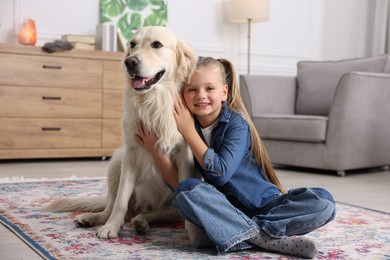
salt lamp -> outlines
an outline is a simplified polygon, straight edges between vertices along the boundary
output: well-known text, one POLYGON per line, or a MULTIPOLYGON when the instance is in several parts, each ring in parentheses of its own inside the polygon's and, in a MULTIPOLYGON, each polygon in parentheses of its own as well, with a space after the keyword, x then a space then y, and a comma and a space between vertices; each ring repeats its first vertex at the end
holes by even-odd
POLYGON ((18 42, 21 44, 31 45, 35 45, 36 43, 36 29, 34 20, 30 19, 26 19, 22 24, 19 30, 18 37, 18 42))

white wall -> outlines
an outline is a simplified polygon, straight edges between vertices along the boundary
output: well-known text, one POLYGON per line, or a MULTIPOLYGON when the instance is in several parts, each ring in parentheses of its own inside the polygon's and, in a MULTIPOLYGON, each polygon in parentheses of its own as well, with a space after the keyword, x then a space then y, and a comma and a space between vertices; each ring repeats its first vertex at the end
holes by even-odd
MULTIPOLYGON (((311 60, 349 58, 355 55, 353 43, 356 38, 356 23, 360 2, 365 0, 346 0, 342 1, 334 0, 271 0, 270 22, 252 24, 251 59, 251 74, 257 74, 292 75, 296 73, 296 63, 300 60, 311 60), (335 10, 339 10, 339 14, 335 15, 335 10)), ((227 15, 227 6, 228 0, 167 0, 168 6, 168 26, 175 31, 178 36, 192 45, 199 55, 218 57, 225 57, 234 62, 239 73, 246 73, 247 67, 247 25, 229 23, 227 15)), ((38 33, 37 45, 42 45, 46 42, 53 41, 68 33, 77 34, 94 34, 96 25, 99 21, 99 0, 4 0, 0 0, 0 43, 16 43, 17 30, 24 19, 31 18, 35 20, 38 33)))
MULTIPOLYGON (((297 60, 306 59, 316 59, 321 58, 322 22, 323 1, 301 0, 271 0, 271 7, 270 22, 252 24, 251 59, 251 68, 252 74, 295 74, 297 60)), ((247 69, 247 24, 233 24, 228 21, 227 12, 227 1, 217 1, 201 0, 193 1, 169 0, 169 26, 173 29, 184 39, 190 42, 200 55, 210 55, 216 57, 226 57, 234 61, 238 71, 245 73, 247 69)))
POLYGON ((352 58, 357 56, 359 46, 359 30, 364 25, 359 23, 360 16, 363 14, 361 11, 363 1, 371 1, 369 0, 326 0, 325 3, 324 29, 323 54, 323 58, 326 59, 335 60, 345 58, 352 58))
POLYGON ((99 0, 84 0, 80 1, 74 0, 69 0, 65 1, 59 0, 0 0, 0 42, 11 43, 17 43, 17 38, 18 28, 26 18, 32 18, 35 22, 37 29, 37 45, 42 45, 46 42, 60 39, 61 35, 69 33, 76 34, 95 34, 95 27, 99 20, 99 0))

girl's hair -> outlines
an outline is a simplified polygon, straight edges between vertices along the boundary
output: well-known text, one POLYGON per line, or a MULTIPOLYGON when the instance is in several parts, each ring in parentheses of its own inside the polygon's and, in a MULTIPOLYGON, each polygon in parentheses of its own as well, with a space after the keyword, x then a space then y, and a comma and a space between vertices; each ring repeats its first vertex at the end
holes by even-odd
POLYGON ((219 67, 221 72, 222 80, 226 82, 223 83, 228 85, 228 96, 227 100, 229 108, 234 112, 241 115, 245 119, 249 126, 250 133, 251 139, 251 146, 252 152, 258 164, 262 166, 263 171, 265 172, 266 176, 270 182, 276 185, 282 193, 286 193, 286 191, 281 184, 276 175, 269 158, 262 141, 255 127, 249 114, 246 109, 241 97, 237 83, 235 70, 233 64, 229 61, 225 59, 215 59, 211 57, 199 57, 197 67, 204 66, 213 65, 219 67))

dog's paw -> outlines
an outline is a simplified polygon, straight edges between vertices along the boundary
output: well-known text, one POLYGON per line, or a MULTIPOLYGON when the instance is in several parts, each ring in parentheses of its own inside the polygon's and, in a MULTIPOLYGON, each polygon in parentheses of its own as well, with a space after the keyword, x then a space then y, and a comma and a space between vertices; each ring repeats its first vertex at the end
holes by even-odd
POLYGON ((146 233, 149 229, 149 225, 147 220, 141 215, 143 214, 140 214, 135 217, 131 219, 131 222, 134 228, 138 234, 142 235, 146 234, 146 233))
POLYGON ((119 232, 121 227, 116 225, 110 224, 105 224, 104 226, 99 229, 96 235, 99 239, 104 239, 115 238, 119 237, 119 232))
POLYGON ((92 227, 96 225, 93 220, 93 213, 88 213, 80 215, 76 217, 75 216, 74 223, 76 227, 87 228, 92 227))

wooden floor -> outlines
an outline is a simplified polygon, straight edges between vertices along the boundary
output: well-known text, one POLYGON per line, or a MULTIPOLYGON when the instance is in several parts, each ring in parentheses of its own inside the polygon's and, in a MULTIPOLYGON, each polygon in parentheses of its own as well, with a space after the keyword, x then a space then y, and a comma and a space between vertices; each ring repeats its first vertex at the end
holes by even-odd
MULTIPOLYGON (((330 191, 333 195, 336 201, 347 203, 390 213, 390 172, 389 168, 383 168, 361 171, 347 172, 346 177, 338 177, 335 172, 306 170, 302 169, 280 168, 275 169, 281 181, 287 189, 299 187, 323 187, 330 191)), ((97 159, 89 160, 58 160, 16 161, 0 161, 0 181, 2 180, 21 177, 37 179, 44 178, 66 178, 74 176, 81 177, 99 177, 106 176, 108 161, 104 161, 97 159)), ((16 260, 25 259, 32 260, 41 258, 4 227, 0 224, 0 260, 16 260)))

